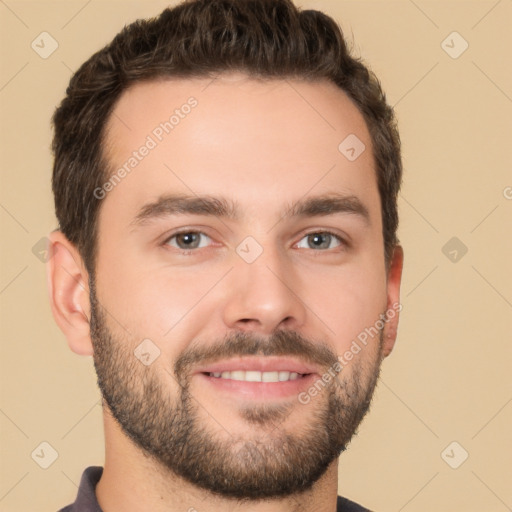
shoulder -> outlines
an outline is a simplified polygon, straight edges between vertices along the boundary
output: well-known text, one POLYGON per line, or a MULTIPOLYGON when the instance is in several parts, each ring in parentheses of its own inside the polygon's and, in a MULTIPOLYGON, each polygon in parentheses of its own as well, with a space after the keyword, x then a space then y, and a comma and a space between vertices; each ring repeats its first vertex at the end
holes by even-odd
POLYGON ((93 466, 86 468, 82 475, 76 499, 74 503, 59 510, 59 512, 102 512, 97 501, 95 493, 95 488, 103 472, 103 467, 99 466, 93 466))
POLYGON ((352 501, 342 497, 338 495, 337 502, 337 512, 370 512, 368 509, 352 501))

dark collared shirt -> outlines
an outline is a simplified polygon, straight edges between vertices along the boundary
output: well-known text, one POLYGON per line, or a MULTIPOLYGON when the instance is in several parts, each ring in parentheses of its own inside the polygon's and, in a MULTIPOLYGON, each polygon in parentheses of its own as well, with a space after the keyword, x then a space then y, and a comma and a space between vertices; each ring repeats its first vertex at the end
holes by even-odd
MULTIPOLYGON (((95 488, 103 472, 103 468, 98 466, 91 466, 86 469, 83 474, 81 480, 76 500, 74 503, 63 508, 58 512, 102 512, 95 495, 95 488)), ((369 512, 369 510, 351 501, 338 496, 337 507, 337 512, 369 512)))

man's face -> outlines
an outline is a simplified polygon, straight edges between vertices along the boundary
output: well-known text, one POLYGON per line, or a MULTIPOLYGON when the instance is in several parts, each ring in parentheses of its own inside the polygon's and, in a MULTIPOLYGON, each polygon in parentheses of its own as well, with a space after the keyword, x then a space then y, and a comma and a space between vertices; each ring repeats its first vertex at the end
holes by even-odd
POLYGON ((288 81, 257 82, 236 74, 212 80, 175 80, 139 84, 123 94, 108 124, 106 156, 114 172, 126 166, 103 199, 99 222, 98 256, 91 298, 91 334, 98 380, 106 403, 126 434, 161 466, 202 487, 232 497, 254 499, 289 494, 308 487, 319 478, 347 444, 369 406, 382 358, 382 322, 377 335, 370 336, 353 357, 336 364, 365 329, 375 328, 391 301, 386 275, 380 203, 369 134, 361 115, 343 92, 331 84, 288 81), (362 146, 339 150, 340 142, 353 133, 367 148, 354 160, 362 146))

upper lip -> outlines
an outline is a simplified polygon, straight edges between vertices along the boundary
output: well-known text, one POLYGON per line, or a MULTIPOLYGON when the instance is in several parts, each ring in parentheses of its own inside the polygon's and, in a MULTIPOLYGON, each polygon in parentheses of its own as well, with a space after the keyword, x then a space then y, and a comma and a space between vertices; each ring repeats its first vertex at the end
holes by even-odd
POLYGON ((263 372, 284 371, 295 372, 301 374, 310 374, 319 373, 318 368, 311 364, 294 358, 279 356, 245 356, 243 357, 238 357, 222 360, 207 364, 198 367, 195 373, 216 373, 220 372, 241 370, 246 371, 258 371, 263 372))

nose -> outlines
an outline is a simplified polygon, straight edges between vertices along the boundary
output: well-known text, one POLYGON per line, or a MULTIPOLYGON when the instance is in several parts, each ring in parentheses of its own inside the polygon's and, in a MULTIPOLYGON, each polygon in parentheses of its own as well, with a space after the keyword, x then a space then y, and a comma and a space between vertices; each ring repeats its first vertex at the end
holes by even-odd
POLYGON ((266 248, 260 256, 252 263, 248 263, 236 255, 235 268, 229 273, 223 312, 224 323, 229 330, 252 331, 264 335, 269 335, 277 329, 299 330, 305 322, 307 310, 301 296, 300 282, 293 267, 284 254, 280 254, 277 250, 266 248))

